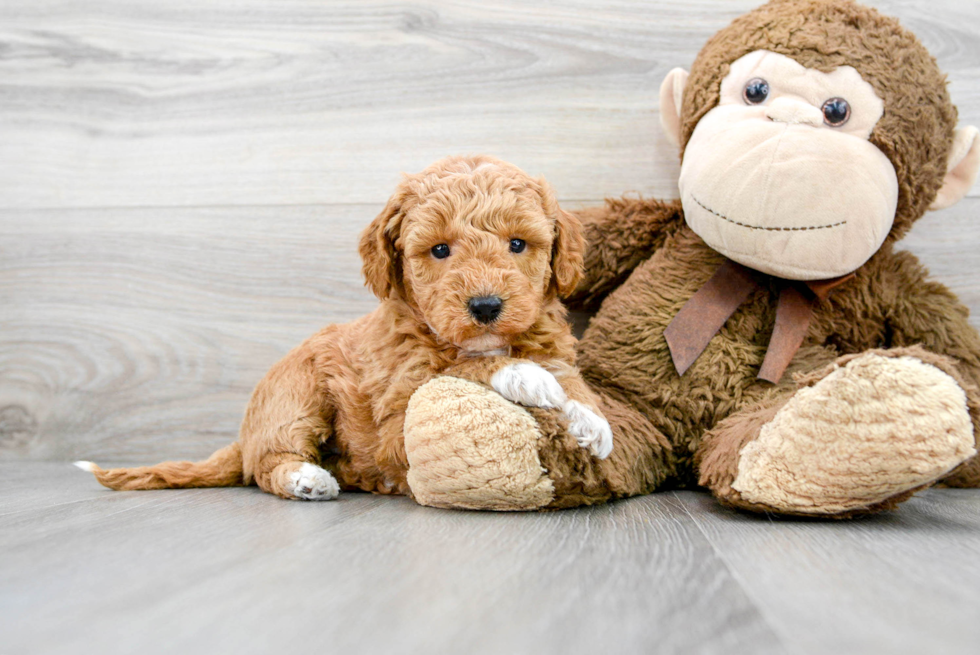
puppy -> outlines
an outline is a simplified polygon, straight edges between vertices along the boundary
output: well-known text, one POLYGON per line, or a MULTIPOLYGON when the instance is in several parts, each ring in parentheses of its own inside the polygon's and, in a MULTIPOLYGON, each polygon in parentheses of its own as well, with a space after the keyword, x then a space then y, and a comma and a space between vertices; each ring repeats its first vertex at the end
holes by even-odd
POLYGON ((602 459, 612 450, 612 434, 590 391, 574 367, 574 342, 559 296, 571 293, 582 275, 584 240, 577 219, 560 209, 548 185, 513 166, 486 156, 446 158, 416 175, 406 176, 383 210, 363 232, 359 248, 367 284, 382 302, 375 311, 349 324, 327 326, 282 358, 257 386, 247 408, 238 440, 201 462, 167 462, 148 467, 103 470, 91 462, 75 463, 113 490, 255 485, 287 499, 321 500, 335 498, 341 489, 410 495, 402 427, 409 399, 419 387, 437 375, 452 375, 487 384, 511 401, 533 407, 562 408, 580 445, 602 459))

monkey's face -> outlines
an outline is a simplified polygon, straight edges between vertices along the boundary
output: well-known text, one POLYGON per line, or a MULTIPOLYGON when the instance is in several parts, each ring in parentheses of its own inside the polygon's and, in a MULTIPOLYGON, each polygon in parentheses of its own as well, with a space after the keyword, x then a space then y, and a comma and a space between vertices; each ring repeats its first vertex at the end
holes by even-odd
POLYGON ((758 50, 733 62, 721 85, 720 103, 700 119, 685 148, 679 183, 687 223, 710 246, 733 260, 757 270, 790 279, 812 280, 842 276, 860 267, 881 247, 894 221, 898 196, 898 179, 890 161, 868 138, 884 111, 883 102, 855 69, 845 66, 828 73, 806 68, 784 55, 758 50))

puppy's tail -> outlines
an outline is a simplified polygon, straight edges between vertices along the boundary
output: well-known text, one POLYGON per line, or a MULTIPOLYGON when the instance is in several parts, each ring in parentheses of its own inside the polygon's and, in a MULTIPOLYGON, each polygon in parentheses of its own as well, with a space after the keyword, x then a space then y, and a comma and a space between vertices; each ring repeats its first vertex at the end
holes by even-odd
POLYGON ((208 459, 200 462, 178 461, 170 461, 146 467, 103 469, 93 462, 83 461, 74 462, 74 466, 93 473, 101 484, 114 490, 142 490, 172 488, 223 487, 244 485, 242 457, 239 444, 235 442, 212 454, 208 459))

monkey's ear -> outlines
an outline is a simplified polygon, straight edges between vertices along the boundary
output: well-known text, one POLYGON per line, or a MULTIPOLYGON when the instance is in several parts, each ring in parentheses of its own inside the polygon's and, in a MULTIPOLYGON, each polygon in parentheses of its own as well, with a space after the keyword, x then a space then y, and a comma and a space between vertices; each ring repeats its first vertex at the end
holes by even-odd
POLYGON ((684 91, 688 77, 688 72, 680 68, 675 68, 670 71, 660 87, 660 117, 661 125, 669 141, 679 148, 681 136, 681 111, 684 91))
POLYGON ((369 225, 360 236, 359 253, 362 259, 362 269, 367 285, 378 298, 383 300, 389 297, 392 291, 400 285, 400 262, 395 243, 399 235, 403 216, 403 194, 397 193, 391 197, 383 210, 369 225))
POLYGON ((943 209, 954 205, 966 195, 976 181, 980 170, 980 131, 975 127, 970 126, 956 130, 952 147, 950 151, 945 178, 935 200, 930 206, 931 210, 943 209))

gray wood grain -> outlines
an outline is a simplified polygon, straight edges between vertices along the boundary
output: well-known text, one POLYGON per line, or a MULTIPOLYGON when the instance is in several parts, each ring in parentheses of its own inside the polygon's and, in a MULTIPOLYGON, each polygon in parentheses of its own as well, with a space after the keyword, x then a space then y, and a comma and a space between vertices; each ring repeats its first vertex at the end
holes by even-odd
MULTIPOLYGON (((658 87, 673 66, 689 67, 702 43, 733 18, 760 3, 756 0, 702 0, 680 3, 663 0, 500 2, 402 2, 294 0, 272 3, 260 0, 195 2, 15 0, 0 5, 0 208, 310 204, 383 201, 401 171, 415 171, 446 154, 487 151, 550 179, 564 199, 595 200, 629 190, 660 196, 673 194, 677 174, 673 150, 658 132, 658 87)), ((949 74, 952 94, 964 123, 980 124, 980 8, 962 0, 878 0, 870 3, 899 18, 919 35, 949 74)))
POLYGON ((980 592, 980 495, 972 491, 930 489, 894 512, 858 522, 776 521, 723 509, 701 492, 668 492, 599 507, 549 513, 497 514, 426 509, 405 499, 345 493, 335 503, 286 502, 252 488, 113 493, 64 463, 0 463, 0 627, 5 652, 34 653, 104 652, 185 653, 300 651, 344 652, 589 653, 973 653, 980 634, 975 618, 980 592))
POLYGON ((722 509, 708 495, 697 495, 683 506, 713 545, 748 595, 760 606, 763 616, 782 638, 796 640, 804 653, 975 653, 980 639, 977 611, 980 602, 980 496, 976 490, 933 490, 926 491, 894 512, 844 524, 838 522, 766 521, 722 509))
POLYGON ((85 494, 86 499, 64 504, 58 491, 51 503, 0 516, 0 628, 6 650, 30 653, 86 652, 95 647, 102 653, 327 652, 528 653, 641 652, 675 653, 790 652, 750 601, 688 514, 668 495, 596 508, 553 513, 495 514, 424 509, 408 500, 347 493, 332 503, 287 502, 251 489, 196 490, 91 494, 96 482, 66 465, 31 463, 22 468, 0 464, 0 495, 13 492, 43 500, 52 493, 34 484, 38 477, 57 478, 60 487, 85 494))
POLYGON ((282 208, 38 211, 0 215, 0 406, 0 449, 6 456, 140 458, 167 451, 169 456, 197 457, 235 438, 240 417, 252 388, 276 359, 325 324, 350 320, 371 310, 377 302, 363 287, 356 251, 356 235, 380 207, 335 206, 282 208))

